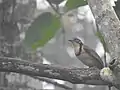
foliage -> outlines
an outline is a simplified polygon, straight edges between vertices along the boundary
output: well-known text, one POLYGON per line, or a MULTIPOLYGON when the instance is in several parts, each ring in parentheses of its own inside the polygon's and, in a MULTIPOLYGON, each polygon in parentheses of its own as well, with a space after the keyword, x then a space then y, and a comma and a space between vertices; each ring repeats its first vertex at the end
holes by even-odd
MULTIPOLYGON (((61 24, 60 24, 60 20, 61 22, 60 18, 58 18, 49 12, 46 12, 37 17, 28 29, 26 33, 26 36, 24 42, 28 47, 32 47, 33 49, 37 49, 36 48, 44 46, 55 34, 57 30, 59 30, 60 27, 64 27, 60 25, 63 25, 61 24)), ((80 6, 86 5, 87 3, 86 1, 82 0, 68 0, 65 6, 67 7, 67 11, 72 10, 70 9, 74 9, 80 6)), ((53 0, 51 1, 52 0, 47 0, 51 6, 51 2, 52 4, 56 4, 56 5, 61 3, 61 2, 65 0, 60 0, 57 2, 53 0)), ((57 8, 53 6, 51 7, 57 10, 57 8)), ((65 14, 64 12, 63 16, 65 14)))
MULTIPOLYGON (((96 36, 97 36, 102 44, 105 51, 106 52, 110 53, 109 52, 109 51, 106 44, 103 34, 100 32, 99 28, 98 28, 97 29, 96 36)), ((98 24, 97 26, 98 27, 98 24)))
POLYGON ((26 37, 24 42, 29 46, 30 46, 35 49, 39 46, 43 46, 46 42, 52 38, 56 32, 60 27, 60 23, 57 17, 53 16, 51 13, 47 12, 45 13, 44 13, 35 19, 34 21, 28 29, 28 31, 26 33, 26 37))
POLYGON ((68 0, 66 4, 68 10, 74 9, 87 4, 87 1, 83 0, 68 0))

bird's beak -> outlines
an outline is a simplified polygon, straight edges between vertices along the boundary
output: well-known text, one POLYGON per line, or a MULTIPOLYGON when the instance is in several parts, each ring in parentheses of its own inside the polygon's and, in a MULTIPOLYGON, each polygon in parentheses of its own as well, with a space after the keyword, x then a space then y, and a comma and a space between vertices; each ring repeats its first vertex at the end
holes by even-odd
POLYGON ((72 44, 73 42, 73 40, 67 40, 70 41, 72 44))
POLYGON ((70 43, 71 47, 75 46, 74 45, 74 41, 72 40, 68 40, 70 43))

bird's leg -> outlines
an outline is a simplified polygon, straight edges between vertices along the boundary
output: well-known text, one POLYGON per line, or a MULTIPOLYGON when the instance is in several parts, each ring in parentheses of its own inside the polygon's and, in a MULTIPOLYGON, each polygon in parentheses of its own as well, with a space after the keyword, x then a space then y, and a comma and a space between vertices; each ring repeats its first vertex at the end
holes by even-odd
POLYGON ((111 90, 111 87, 113 86, 109 85, 108 86, 108 90, 111 90))
POLYGON ((106 52, 104 52, 104 67, 107 67, 106 55, 106 52))

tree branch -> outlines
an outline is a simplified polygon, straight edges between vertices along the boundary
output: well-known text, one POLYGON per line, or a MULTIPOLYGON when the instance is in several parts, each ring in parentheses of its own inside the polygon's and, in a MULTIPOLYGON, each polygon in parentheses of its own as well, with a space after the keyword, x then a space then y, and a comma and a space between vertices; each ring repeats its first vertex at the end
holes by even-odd
POLYGON ((55 7, 51 2, 52 1, 47 0, 47 1, 51 7, 56 13, 56 15, 57 13, 60 17, 61 15, 58 10, 59 9, 55 7))
POLYGON ((88 0, 88 3, 96 20, 97 24, 99 24, 99 27, 104 36, 106 42, 111 55, 112 59, 116 58, 120 59, 120 22, 112 6, 111 5, 109 0, 88 0))
POLYGON ((120 75, 120 22, 112 6, 111 5, 109 0, 88 0, 88 3, 95 18, 96 22, 99 26, 100 30, 104 37, 106 43, 109 50, 110 56, 111 56, 111 60, 113 60, 110 64, 114 67, 113 68, 112 70, 114 75, 115 73, 115 79, 116 77, 115 81, 114 78, 110 83, 114 84, 115 87, 119 89, 120 89, 120 81, 118 83, 118 80, 120 80, 119 75, 120 75), (112 59, 116 59, 116 62, 115 60, 112 59))
POLYGON ((14 72, 24 74, 30 76, 37 76, 50 78, 54 79, 58 79, 70 82, 74 84, 82 84, 99 85, 106 85, 109 83, 105 83, 105 82, 101 80, 99 73, 99 69, 95 68, 72 68, 68 67, 68 68, 52 65, 42 64, 36 65, 38 64, 33 64, 29 62, 21 60, 16 59, 14 58, 0 57, 0 71, 3 72, 14 72))

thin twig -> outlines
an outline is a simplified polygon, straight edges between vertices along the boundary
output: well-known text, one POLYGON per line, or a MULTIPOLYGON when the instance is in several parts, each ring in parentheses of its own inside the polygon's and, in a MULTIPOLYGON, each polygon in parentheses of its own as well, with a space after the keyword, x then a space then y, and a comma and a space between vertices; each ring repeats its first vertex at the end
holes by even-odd
POLYGON ((71 90, 72 88, 69 87, 63 84, 57 83, 57 82, 52 80, 48 78, 42 77, 33 77, 31 78, 37 79, 41 81, 45 81, 46 82, 54 85, 62 88, 71 90))
POLYGON ((58 5, 56 5, 56 7, 48 0, 47 1, 52 8, 59 16, 60 21, 61 25, 62 28, 61 28, 63 36, 63 45, 65 45, 65 30, 64 25, 62 21, 62 16, 65 14, 63 13, 64 14, 60 13, 59 9, 60 9, 58 5))
POLYGON ((58 8, 54 8, 56 7, 48 0, 47 1, 54 11, 60 16, 61 15, 57 9, 58 8))

